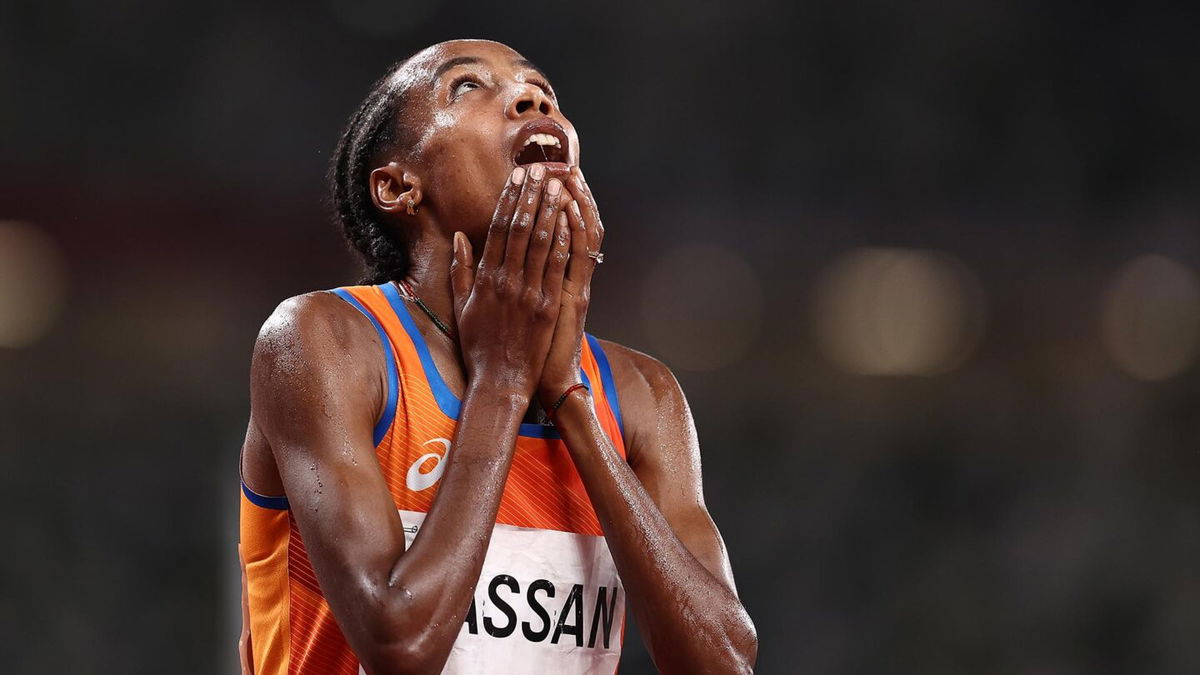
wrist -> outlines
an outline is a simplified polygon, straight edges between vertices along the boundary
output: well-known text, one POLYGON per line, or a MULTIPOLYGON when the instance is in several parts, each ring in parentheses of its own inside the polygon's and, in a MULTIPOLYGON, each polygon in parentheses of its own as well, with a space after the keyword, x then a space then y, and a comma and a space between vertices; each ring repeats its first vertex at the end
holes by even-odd
POLYGON ((579 445, 580 434, 586 434, 589 428, 599 428, 599 420, 591 397, 585 389, 572 393, 550 417, 562 435, 568 449, 574 451, 586 446, 579 445))
POLYGON ((580 412, 593 411, 593 406, 590 388, 584 383, 576 382, 555 390, 557 394, 547 397, 543 402, 543 407, 551 418, 557 420, 572 416, 580 412))
POLYGON ((531 395, 528 388, 523 386, 518 382, 501 378, 481 377, 471 379, 464 394, 464 404, 467 399, 478 400, 485 400, 506 410, 511 410, 518 414, 523 416, 530 403, 531 395))
POLYGON ((562 395, 565 392, 571 387, 581 382, 580 378, 568 379, 550 384, 543 382, 538 384, 537 395, 538 401, 545 411, 551 412, 554 405, 562 395))

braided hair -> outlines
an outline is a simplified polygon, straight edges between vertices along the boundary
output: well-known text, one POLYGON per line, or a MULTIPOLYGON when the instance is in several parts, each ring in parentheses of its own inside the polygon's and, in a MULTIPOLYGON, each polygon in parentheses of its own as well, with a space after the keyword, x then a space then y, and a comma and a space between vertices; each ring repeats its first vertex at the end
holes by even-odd
POLYGON ((329 171, 328 179, 334 216, 348 242, 362 259, 365 269, 362 284, 378 284, 404 277, 410 266, 409 248, 402 232, 382 221, 371 197, 369 179, 376 158, 383 152, 399 147, 411 147, 410 133, 400 119, 407 102, 407 89, 394 81, 394 74, 408 62, 408 58, 396 63, 376 82, 349 121, 337 145, 329 171))

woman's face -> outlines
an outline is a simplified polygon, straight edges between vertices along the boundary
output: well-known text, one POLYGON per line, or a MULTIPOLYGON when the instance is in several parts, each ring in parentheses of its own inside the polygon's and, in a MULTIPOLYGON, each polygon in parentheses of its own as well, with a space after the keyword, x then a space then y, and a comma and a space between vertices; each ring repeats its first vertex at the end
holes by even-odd
POLYGON ((463 230, 476 244, 482 241, 501 189, 517 164, 545 163, 550 173, 564 172, 579 161, 578 137, 571 123, 561 114, 555 94, 544 74, 510 47, 490 41, 463 40, 437 44, 416 55, 398 74, 409 93, 405 124, 416 133, 413 151, 404 166, 421 180, 422 208, 432 208, 444 227, 463 230))

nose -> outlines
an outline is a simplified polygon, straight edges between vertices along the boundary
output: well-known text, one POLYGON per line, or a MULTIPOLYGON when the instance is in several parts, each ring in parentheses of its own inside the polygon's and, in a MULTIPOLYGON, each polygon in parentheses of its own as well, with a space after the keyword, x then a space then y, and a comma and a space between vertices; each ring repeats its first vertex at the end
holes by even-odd
POLYGON ((545 115, 550 115, 554 109, 553 104, 543 90, 538 86, 527 83, 522 83, 518 85, 517 93, 509 104, 506 113, 510 119, 517 119, 533 111, 545 115))

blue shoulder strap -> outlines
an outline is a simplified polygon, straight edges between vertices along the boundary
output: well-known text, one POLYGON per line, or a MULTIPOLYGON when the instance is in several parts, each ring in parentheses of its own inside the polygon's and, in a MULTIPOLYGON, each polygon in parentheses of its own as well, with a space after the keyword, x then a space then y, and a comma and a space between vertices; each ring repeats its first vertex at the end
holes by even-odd
POLYGON ((378 446, 383 439, 395 416, 398 396, 398 370, 390 340, 378 319, 359 302, 356 298, 343 288, 338 288, 331 291, 356 309, 369 319, 379 335, 385 353, 387 373, 387 395, 385 409, 374 427, 373 438, 374 445, 378 446))
POLYGON ((623 437, 625 434, 618 393, 615 384, 610 364, 605 353, 598 340, 590 333, 585 335, 598 365, 605 394, 615 415, 619 428, 623 437))

